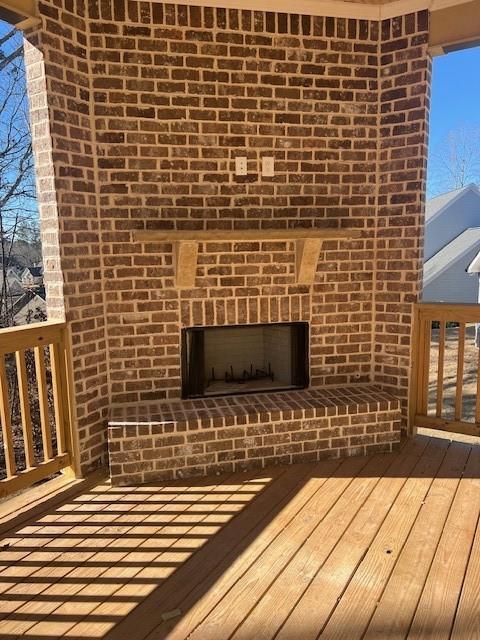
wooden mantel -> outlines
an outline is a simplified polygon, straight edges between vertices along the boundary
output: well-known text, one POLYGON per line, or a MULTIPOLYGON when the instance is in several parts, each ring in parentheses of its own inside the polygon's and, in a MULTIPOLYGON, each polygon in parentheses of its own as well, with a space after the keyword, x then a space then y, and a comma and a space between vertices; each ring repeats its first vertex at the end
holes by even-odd
POLYGON ((251 242, 274 241, 295 242, 295 263, 296 283, 308 285, 313 284, 323 240, 338 239, 349 240, 361 236, 361 231, 354 229, 340 229, 330 228, 298 229, 220 230, 203 231, 155 230, 134 231, 134 241, 138 242, 159 243, 172 243, 174 252, 174 265, 176 286, 180 288, 194 288, 197 263, 198 248, 199 242, 251 242))

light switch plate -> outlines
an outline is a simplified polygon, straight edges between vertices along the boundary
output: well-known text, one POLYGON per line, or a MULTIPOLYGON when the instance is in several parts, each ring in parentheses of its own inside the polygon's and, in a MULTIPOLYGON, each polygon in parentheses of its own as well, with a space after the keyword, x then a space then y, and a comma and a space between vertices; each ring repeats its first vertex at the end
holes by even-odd
POLYGON ((262 158, 262 176, 267 177, 273 177, 274 175, 274 157, 266 156, 262 158))
POLYGON ((243 176, 247 175, 247 157, 245 156, 235 157, 235 175, 238 176, 243 176))

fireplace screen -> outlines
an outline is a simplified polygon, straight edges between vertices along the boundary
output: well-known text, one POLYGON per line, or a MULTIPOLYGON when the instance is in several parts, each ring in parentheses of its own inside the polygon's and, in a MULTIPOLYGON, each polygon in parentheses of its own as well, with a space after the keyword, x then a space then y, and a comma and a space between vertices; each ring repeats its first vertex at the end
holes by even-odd
POLYGON ((222 327, 197 327, 183 330, 182 341, 182 389, 184 398, 261 392, 265 391, 295 389, 308 387, 308 325, 304 323, 277 323, 279 324, 241 325, 222 327))

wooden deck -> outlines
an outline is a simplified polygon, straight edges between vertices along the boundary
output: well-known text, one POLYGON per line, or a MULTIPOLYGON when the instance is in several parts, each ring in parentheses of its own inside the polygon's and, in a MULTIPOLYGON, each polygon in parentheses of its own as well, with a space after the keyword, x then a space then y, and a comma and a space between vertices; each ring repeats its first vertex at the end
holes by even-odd
POLYGON ((1 640, 66 638, 131 640, 168 638, 200 640, 325 639, 350 640, 480 638, 480 480, 480 446, 419 435, 394 454, 269 469, 260 473, 187 481, 166 486, 144 486, 127 489, 98 485, 10 532, 0 553, 0 636, 1 640))

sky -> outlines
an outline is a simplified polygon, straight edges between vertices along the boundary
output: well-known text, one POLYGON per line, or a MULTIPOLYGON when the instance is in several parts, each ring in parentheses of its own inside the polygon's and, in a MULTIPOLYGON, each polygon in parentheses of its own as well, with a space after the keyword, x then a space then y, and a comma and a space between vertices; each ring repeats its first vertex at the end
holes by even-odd
POLYGON ((430 142, 432 146, 438 143, 449 131, 463 124, 480 124, 480 46, 433 58, 433 65, 430 124, 430 142))
POLYGON ((433 61, 433 67, 431 95, 430 124, 429 151, 432 152, 447 135, 449 131, 454 130, 462 126, 476 128, 480 128, 480 46, 435 57, 433 61))

